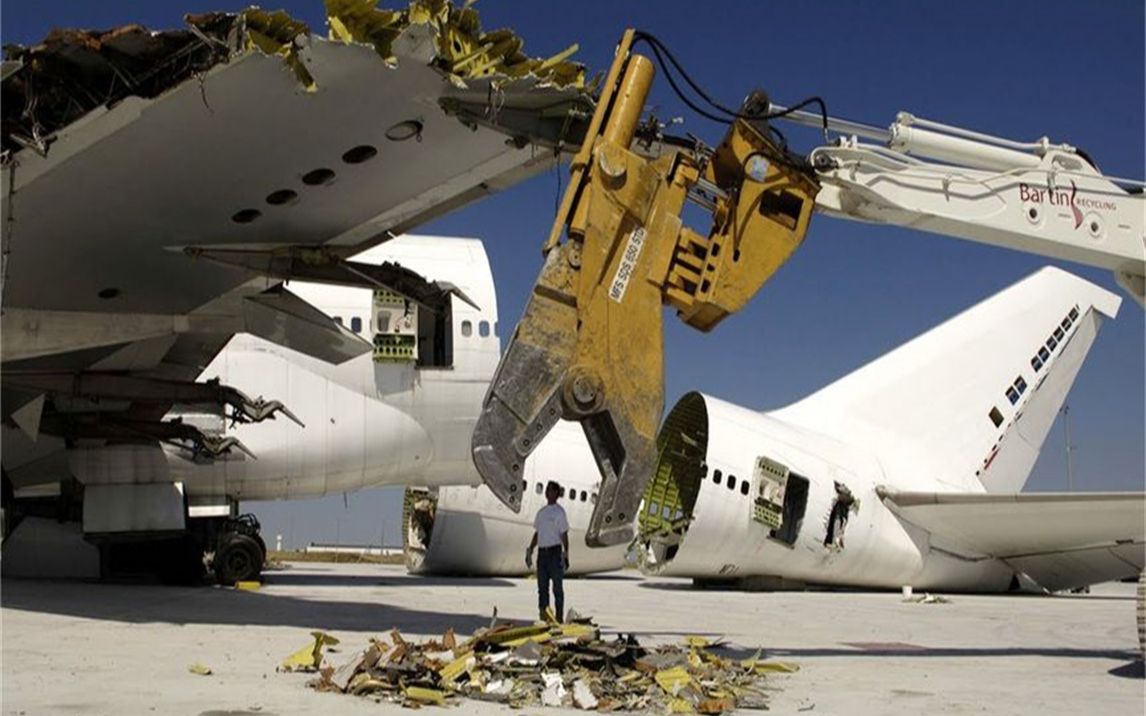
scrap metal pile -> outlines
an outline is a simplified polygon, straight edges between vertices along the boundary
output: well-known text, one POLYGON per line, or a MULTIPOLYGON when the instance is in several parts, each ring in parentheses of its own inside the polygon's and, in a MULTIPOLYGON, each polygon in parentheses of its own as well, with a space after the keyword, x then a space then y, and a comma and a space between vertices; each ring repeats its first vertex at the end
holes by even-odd
POLYGON ((721 654, 721 645, 699 637, 688 637, 680 644, 643 648, 631 634, 604 641, 598 627, 586 618, 564 624, 540 623, 531 626, 493 625, 462 641, 449 629, 442 638, 418 643, 406 640, 395 628, 387 637, 372 638, 367 647, 337 667, 323 662, 323 648, 339 644, 337 639, 322 632, 313 632, 314 641, 283 662, 282 670, 318 672, 309 685, 320 691, 344 693, 410 706, 447 705, 464 698, 503 703, 514 708, 542 705, 571 707, 605 712, 654 710, 658 712, 719 714, 739 709, 767 709, 765 674, 796 671, 797 666, 762 660, 759 652, 743 660, 721 654))

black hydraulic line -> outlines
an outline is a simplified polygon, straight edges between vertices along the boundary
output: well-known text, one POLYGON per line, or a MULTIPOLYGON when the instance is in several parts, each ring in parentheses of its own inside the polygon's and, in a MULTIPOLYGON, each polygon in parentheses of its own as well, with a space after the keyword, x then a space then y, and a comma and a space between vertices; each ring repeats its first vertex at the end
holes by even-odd
POLYGON ((703 89, 688 73, 665 44, 652 34, 637 30, 634 34, 635 43, 642 41, 649 45, 661 66, 670 85, 679 98, 692 110, 702 116, 713 121, 728 124, 737 119, 754 120, 767 120, 780 118, 811 105, 817 105, 820 110, 823 130, 826 136, 828 129, 828 114, 824 100, 818 96, 811 96, 786 109, 761 115, 744 115, 725 106, 710 97, 703 89), (700 108, 688 98, 673 78, 671 69, 675 69, 692 90, 714 109, 727 115, 727 118, 716 116, 700 108))

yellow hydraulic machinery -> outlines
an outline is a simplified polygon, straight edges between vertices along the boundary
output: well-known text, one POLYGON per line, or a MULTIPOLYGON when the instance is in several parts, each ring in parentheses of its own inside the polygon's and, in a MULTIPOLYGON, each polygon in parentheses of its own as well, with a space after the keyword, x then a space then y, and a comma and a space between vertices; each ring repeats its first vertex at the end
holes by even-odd
POLYGON ((571 180, 544 248, 544 266, 488 392, 472 439, 475 463, 487 485, 511 510, 521 510, 525 459, 559 419, 580 420, 603 477, 586 540, 591 547, 630 541, 633 519, 656 458, 656 434, 663 407, 662 304, 670 305, 684 322, 705 332, 741 308, 800 245, 807 231, 819 185, 812 167, 773 140, 767 123, 768 101, 762 94, 751 94, 736 114, 723 141, 713 149, 696 142, 657 142, 655 127, 641 121, 654 70, 652 61, 631 51, 637 35, 629 29, 619 45, 584 139, 571 164, 571 180), (683 225, 681 214, 688 200, 711 213, 711 227, 704 234, 683 225))

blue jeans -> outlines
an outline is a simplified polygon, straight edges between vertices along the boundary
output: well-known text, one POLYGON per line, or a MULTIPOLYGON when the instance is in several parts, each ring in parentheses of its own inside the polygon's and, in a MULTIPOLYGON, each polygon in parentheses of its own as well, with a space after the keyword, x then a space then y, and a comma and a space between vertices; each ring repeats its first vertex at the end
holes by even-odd
POLYGON ((563 621, 564 615, 564 594, 563 590, 564 560, 561 544, 552 547, 540 548, 538 552, 537 567, 538 601, 540 617, 544 621, 546 617, 546 611, 549 606, 549 594, 551 581, 555 606, 555 613, 558 621, 563 621))

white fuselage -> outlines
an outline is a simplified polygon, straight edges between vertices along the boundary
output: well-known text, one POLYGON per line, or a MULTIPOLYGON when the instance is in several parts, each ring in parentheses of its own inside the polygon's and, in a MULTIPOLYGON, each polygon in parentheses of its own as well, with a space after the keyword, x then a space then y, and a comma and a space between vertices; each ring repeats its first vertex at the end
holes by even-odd
POLYGON ((869 451, 708 396, 703 396, 708 422, 707 471, 700 483, 691 524, 675 556, 653 569, 657 574, 707 578, 733 578, 764 575, 811 583, 894 588, 908 583, 917 587, 990 591, 1007 589, 1014 572, 995 560, 967 561, 931 548, 927 533, 913 528, 896 518, 876 494, 877 486, 920 488, 927 477, 890 467, 869 451), (766 456, 809 480, 803 519, 793 545, 772 537, 770 527, 751 518, 758 485, 753 477, 758 457, 766 456), (842 534, 843 546, 824 545, 836 492, 835 482, 845 484, 856 500, 842 534))
MULTIPOLYGON (((480 483, 469 455, 470 433, 499 356, 496 301, 490 270, 481 242, 439 237, 400 237, 359 258, 369 262, 395 261, 431 279, 452 282, 477 304, 478 309, 454 297, 449 324, 449 358, 436 365, 376 360, 370 352, 335 366, 247 334, 237 335, 202 373, 202 379, 218 378, 250 395, 281 400, 306 427, 302 427, 282 416, 260 423, 224 426, 219 416, 189 415, 184 419, 211 424, 240 440, 257 459, 234 450, 222 459, 203 463, 190 460, 179 449, 167 449, 172 480, 182 481, 192 502, 214 499, 259 500, 311 497, 381 485, 406 484, 429 485, 480 483)), ((365 289, 294 283, 290 289, 370 342, 375 321, 372 316, 373 292, 365 289)))
POLYGON ((534 531, 533 519, 539 509, 545 505, 544 486, 550 480, 558 481, 564 492, 558 503, 565 509, 569 524, 570 574, 581 574, 619 569, 624 565, 627 544, 591 550, 585 543, 585 533, 597 496, 598 476, 592 455, 580 426, 576 423, 559 422, 526 461, 523 506, 520 514, 508 510, 485 485, 440 487, 434 492, 407 490, 407 499, 405 543, 408 567, 414 573, 428 573, 513 576, 528 573, 523 556, 534 531), (420 499, 432 501, 435 505, 428 533, 412 522, 411 503, 420 499))
MULTIPOLYGON (((500 355, 495 295, 491 272, 481 242, 431 237, 401 237, 358 258, 369 262, 394 261, 432 280, 452 282, 478 305, 478 309, 455 297, 451 305, 449 366, 429 366, 406 362, 378 362, 370 352, 336 366, 249 335, 237 335, 203 373, 202 379, 216 378, 251 395, 281 400, 306 427, 280 416, 264 423, 226 426, 226 435, 238 438, 257 459, 237 451, 207 464, 193 461, 175 449, 166 450, 172 479, 183 482, 191 505, 210 505, 220 501, 294 499, 394 484, 437 488, 437 507, 430 546, 411 558, 413 571, 503 575, 524 573, 524 549, 531 537, 533 515, 544 503, 542 484, 555 479, 567 490, 560 501, 569 516, 572 573, 607 571, 623 566, 626 546, 593 551, 585 546, 584 535, 596 496, 597 471, 580 426, 562 423, 527 461, 525 502, 521 514, 509 512, 481 483, 470 454, 471 432, 500 355)), ((291 290, 369 341, 376 323, 371 290, 293 283, 291 290)), ((223 425, 219 417, 199 415, 188 418, 223 425)))
POLYGON ((955 534, 925 530, 894 510, 893 494, 984 496, 1004 497, 1020 491, 1104 319, 1117 313, 1119 298, 1063 271, 1043 269, 796 403, 774 412, 760 413, 694 392, 684 396, 667 416, 657 440, 661 459, 645 493, 639 520, 638 559, 646 572, 706 579, 755 579, 866 587, 994 591, 1010 588, 1021 570, 1002 558, 1030 556, 1023 546, 1032 544, 1017 526, 989 552, 970 547, 955 534))

